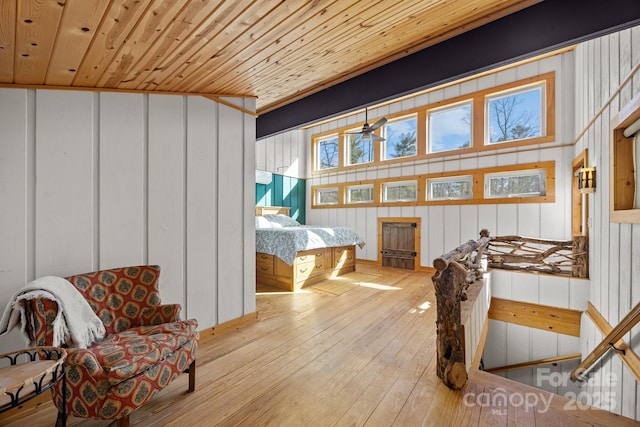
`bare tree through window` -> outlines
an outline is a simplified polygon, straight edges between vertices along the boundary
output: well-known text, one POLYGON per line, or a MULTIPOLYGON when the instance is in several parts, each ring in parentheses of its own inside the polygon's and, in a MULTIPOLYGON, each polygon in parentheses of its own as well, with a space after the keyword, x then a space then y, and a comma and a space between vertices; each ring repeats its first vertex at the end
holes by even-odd
POLYGON ((540 136, 541 126, 540 118, 542 86, 505 96, 489 99, 490 126, 490 143, 496 143, 540 136))

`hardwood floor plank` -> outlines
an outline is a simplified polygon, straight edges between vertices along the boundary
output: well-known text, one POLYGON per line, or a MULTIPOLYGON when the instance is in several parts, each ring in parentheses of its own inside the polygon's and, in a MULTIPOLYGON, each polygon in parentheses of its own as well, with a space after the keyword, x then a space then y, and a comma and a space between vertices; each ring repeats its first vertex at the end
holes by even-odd
MULTIPOLYGON (((258 321, 240 329, 215 336, 198 347, 196 392, 187 394, 188 376, 183 374, 131 416, 131 424, 138 426, 315 426, 461 426, 596 425, 601 426, 640 425, 638 422, 599 410, 565 410, 569 399, 554 395, 549 406, 524 407, 517 399, 531 391, 548 397, 552 394, 481 371, 471 371, 466 386, 460 391, 449 390, 436 376, 436 311, 435 296, 429 273, 358 264, 357 271, 367 280, 342 295, 333 295, 304 290, 294 293, 266 293, 257 295, 258 321)), ((56 411, 50 403, 42 405, 20 417, 12 417, 7 426, 50 426, 55 423, 56 411)), ((110 425, 108 421, 85 420, 71 417, 68 426, 99 427, 110 425)))

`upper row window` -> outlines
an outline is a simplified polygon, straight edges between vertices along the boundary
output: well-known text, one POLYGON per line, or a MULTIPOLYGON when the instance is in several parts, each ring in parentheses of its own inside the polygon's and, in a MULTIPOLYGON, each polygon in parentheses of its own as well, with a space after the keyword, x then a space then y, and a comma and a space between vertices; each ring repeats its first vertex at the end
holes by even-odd
MULTIPOLYGON (((428 109, 426 113, 418 112, 401 117, 392 118, 376 132, 375 137, 367 137, 358 133, 358 129, 351 129, 339 134, 323 136, 315 140, 315 170, 324 170, 347 166, 359 165, 414 156, 448 152, 457 150, 487 147, 499 144, 536 138, 547 137, 547 94, 549 77, 543 77, 535 82, 492 92, 479 92, 469 95, 467 99, 459 98, 446 105, 428 109), (421 150, 419 145, 425 142, 418 139, 419 129, 424 129, 422 135, 426 135, 426 145, 421 150), (474 129, 475 125, 482 129, 474 129)), ((549 86, 553 89, 553 83, 549 86)))
POLYGON ((543 136, 544 127, 542 119, 544 108, 544 83, 530 87, 510 91, 492 96, 486 97, 486 104, 488 121, 487 132, 485 139, 487 143, 492 144, 543 136))
POLYGON ((392 159, 416 155, 417 153, 417 115, 393 120, 387 123, 383 128, 383 134, 385 139, 383 147, 383 159, 387 160, 392 159))

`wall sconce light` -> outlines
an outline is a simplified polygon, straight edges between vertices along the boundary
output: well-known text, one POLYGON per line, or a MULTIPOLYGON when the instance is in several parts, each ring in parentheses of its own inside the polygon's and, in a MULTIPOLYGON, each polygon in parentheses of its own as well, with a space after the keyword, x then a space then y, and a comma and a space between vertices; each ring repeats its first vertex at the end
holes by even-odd
POLYGON ((585 167, 581 168, 577 171, 578 179, 578 187, 581 193, 591 193, 595 192, 596 184, 596 171, 595 167, 585 167))

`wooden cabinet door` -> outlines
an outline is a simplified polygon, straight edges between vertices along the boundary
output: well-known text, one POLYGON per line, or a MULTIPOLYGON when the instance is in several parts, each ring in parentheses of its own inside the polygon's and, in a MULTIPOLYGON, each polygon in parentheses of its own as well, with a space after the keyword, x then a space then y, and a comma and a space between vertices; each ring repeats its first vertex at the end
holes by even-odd
POLYGON ((382 265, 386 266, 413 270, 415 269, 416 247, 416 223, 400 222, 383 222, 382 227, 382 265))

